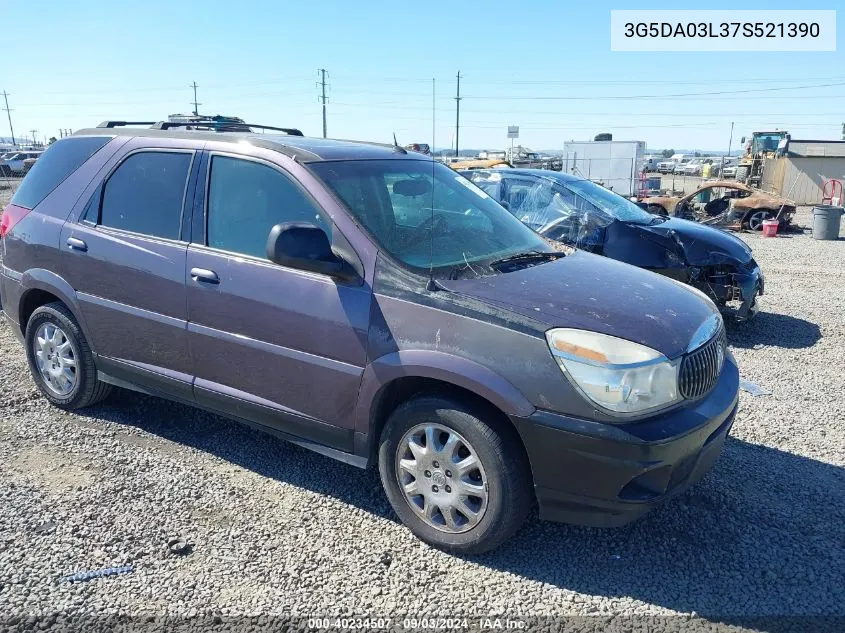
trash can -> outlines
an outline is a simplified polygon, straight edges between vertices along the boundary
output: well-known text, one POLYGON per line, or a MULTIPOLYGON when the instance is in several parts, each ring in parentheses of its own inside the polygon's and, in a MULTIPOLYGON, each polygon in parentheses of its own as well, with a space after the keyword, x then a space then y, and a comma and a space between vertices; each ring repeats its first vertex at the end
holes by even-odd
POLYGON ((815 205, 813 213, 813 238, 819 240, 837 240, 839 235, 841 215, 845 212, 845 208, 831 205, 815 205))

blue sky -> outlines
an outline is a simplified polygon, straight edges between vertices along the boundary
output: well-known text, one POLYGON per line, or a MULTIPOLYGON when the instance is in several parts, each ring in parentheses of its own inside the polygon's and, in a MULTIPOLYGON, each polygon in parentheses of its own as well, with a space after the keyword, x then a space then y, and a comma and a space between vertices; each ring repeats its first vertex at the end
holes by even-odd
MULTIPOLYGON (((6 33, 15 32, 15 53, 0 66, 0 90, 8 90, 16 135, 36 129, 38 137, 58 135, 58 128, 80 129, 106 119, 160 119, 171 113, 191 111, 191 81, 197 81, 200 112, 228 114, 263 123, 298 127, 310 135, 321 135, 321 115, 317 97, 317 68, 327 68, 329 77, 328 136, 381 141, 432 142, 432 78, 436 78, 435 145, 451 145, 455 127, 455 74, 462 72, 460 147, 503 148, 507 124, 521 125, 520 142, 534 148, 559 148, 568 139, 584 140, 608 130, 618 139, 645 140, 650 147, 727 149, 731 120, 736 122, 733 144, 756 128, 785 127, 796 137, 839 138, 845 115, 845 53, 840 35, 838 52, 796 53, 635 53, 610 52, 610 10, 614 8, 683 9, 677 2, 614 2, 513 1, 309 2, 179 2, 160 0, 117 3, 105 0, 5 2, 2 13, 6 33), (761 92, 676 97, 667 95, 751 89, 761 92), (789 90, 770 89, 831 83, 843 85, 789 90)), ((837 9, 833 2, 801 8, 794 2, 746 2, 742 8, 837 9)), ((735 2, 709 2, 707 8, 733 8, 735 2)), ((8 123, 0 118, 0 135, 8 135, 8 123)), ((845 33, 840 10, 837 32, 845 33)))

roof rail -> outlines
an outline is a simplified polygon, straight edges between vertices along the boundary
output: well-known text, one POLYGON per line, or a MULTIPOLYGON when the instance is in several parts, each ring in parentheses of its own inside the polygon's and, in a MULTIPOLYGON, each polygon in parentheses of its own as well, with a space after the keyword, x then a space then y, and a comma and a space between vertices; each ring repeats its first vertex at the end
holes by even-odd
POLYGON ((178 127, 185 127, 208 128, 218 132, 233 131, 238 131, 249 132, 251 127, 266 130, 280 131, 292 136, 305 136, 300 130, 293 128, 285 128, 259 124, 254 124, 237 121, 207 119, 209 120, 185 121, 180 122, 168 121, 163 121, 157 122, 151 125, 152 129, 156 129, 165 130, 178 127))
POLYGON ((151 121, 126 121, 112 120, 108 120, 100 123, 96 128, 111 128, 128 126, 135 125, 152 125, 157 122, 151 121))

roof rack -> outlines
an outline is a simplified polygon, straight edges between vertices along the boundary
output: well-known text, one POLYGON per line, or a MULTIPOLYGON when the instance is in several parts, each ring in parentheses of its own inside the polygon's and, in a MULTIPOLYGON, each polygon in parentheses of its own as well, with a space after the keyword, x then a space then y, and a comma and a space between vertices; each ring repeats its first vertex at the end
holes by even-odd
POLYGON ((166 130, 171 128, 180 127, 211 129, 219 132, 232 131, 249 132, 251 127, 266 130, 280 131, 293 136, 305 136, 300 130, 293 128, 285 128, 267 125, 240 122, 205 120, 203 121, 184 121, 180 122, 168 121, 161 121, 151 125, 152 129, 166 130))
POLYGON ((169 120, 165 121, 128 121, 108 120, 99 124, 97 128, 111 128, 135 125, 148 125, 151 129, 166 130, 179 127, 209 130, 220 132, 251 132, 251 128, 266 130, 279 131, 291 136, 305 136, 299 129, 279 127, 261 124, 246 123, 239 119, 224 117, 198 117, 180 121, 169 120))
POLYGON ((96 128, 111 128, 128 126, 135 125, 153 125, 157 122, 153 121, 128 121, 112 120, 108 120, 100 123, 96 128))

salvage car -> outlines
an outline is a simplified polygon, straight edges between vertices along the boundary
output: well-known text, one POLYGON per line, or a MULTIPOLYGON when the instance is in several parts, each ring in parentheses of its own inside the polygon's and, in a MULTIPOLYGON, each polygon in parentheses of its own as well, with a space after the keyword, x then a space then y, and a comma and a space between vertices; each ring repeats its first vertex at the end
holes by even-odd
POLYGON ((668 159, 661 161, 657 163, 657 172, 663 174, 668 174, 672 173, 675 164, 674 160, 668 159))
POLYGON ((788 229, 796 210, 795 203, 785 198, 758 190, 736 181, 715 180, 707 182, 686 197, 656 196, 642 199, 650 213, 683 218, 700 222, 704 224, 717 225, 738 229, 762 230, 763 222, 768 219, 779 219, 779 230, 788 229))
POLYGON ((0 175, 11 176, 18 175, 22 175, 27 171, 26 161, 29 159, 36 159, 44 152, 40 151, 18 151, 16 152, 7 152, 0 160, 0 175))
POLYGON ((694 158, 690 160, 690 161, 683 165, 683 168, 679 171, 684 175, 691 175, 700 176, 702 172, 702 168, 704 164, 705 159, 699 158, 694 158))
POLYGON ((453 162, 448 165, 453 169, 458 170, 493 169, 511 168, 511 164, 507 160, 499 158, 486 159, 472 158, 471 157, 462 160, 453 162))
POLYGON ((266 430, 306 448, 362 468, 376 467, 395 514, 422 540, 450 551, 473 555, 498 546, 518 530, 536 502, 541 518, 608 527, 628 523, 697 482, 717 459, 737 412, 739 371, 727 345, 723 320, 715 306, 698 292, 674 280, 583 251, 559 252, 467 179, 426 156, 397 146, 304 137, 297 129, 244 124, 236 132, 190 122, 159 122, 151 128, 112 120, 54 142, 26 176, 0 219, 0 300, 9 326, 26 351, 31 377, 45 399, 62 409, 80 409, 104 400, 113 384, 196 406, 266 430))
POLYGON ((740 321, 752 318, 758 311, 757 296, 764 293, 764 277, 749 248, 742 240, 722 230, 681 219, 650 214, 634 203, 588 180, 562 173, 515 169, 507 172, 475 171, 464 174, 524 223, 543 237, 656 272, 697 288, 725 312, 740 321))

